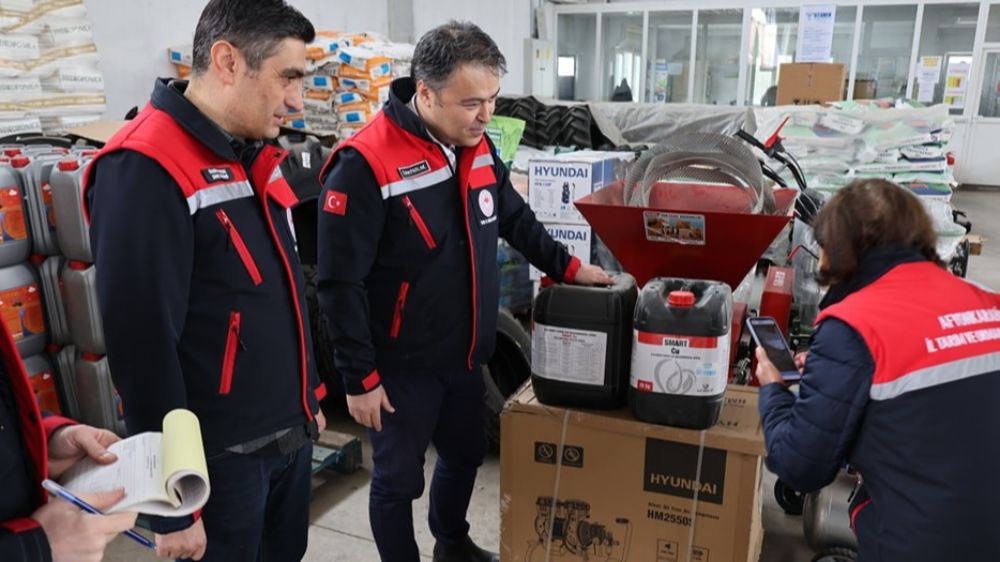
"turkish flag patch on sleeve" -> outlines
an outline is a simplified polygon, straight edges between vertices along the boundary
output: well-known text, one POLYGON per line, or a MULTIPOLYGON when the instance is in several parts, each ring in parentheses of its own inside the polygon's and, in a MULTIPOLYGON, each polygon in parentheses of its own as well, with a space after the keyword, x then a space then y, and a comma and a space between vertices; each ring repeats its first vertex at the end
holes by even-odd
POLYGON ((331 190, 327 192, 323 210, 326 212, 338 215, 345 215, 347 206, 348 196, 346 193, 331 190))

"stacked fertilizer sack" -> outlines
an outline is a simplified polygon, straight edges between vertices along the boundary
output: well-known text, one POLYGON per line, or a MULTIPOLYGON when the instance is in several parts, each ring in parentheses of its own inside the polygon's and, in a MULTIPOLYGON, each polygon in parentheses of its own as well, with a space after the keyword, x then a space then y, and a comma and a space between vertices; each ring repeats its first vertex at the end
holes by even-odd
POLYGON ((19 133, 43 131, 48 134, 56 134, 100 118, 106 107, 103 76, 98 68, 98 56, 83 0, 0 0, 0 137, 19 133))
POLYGON ((188 44, 172 47, 168 49, 168 58, 175 68, 177 78, 184 79, 188 79, 192 72, 192 45, 188 44))
POLYGON ((791 118, 782 131, 786 148, 797 158, 807 177, 809 187, 833 192, 856 179, 867 178, 885 179, 910 187, 922 195, 948 200, 956 183, 945 147, 953 135, 954 123, 946 106, 883 109, 880 105, 846 102, 829 108, 815 106, 790 110, 781 108, 758 111, 759 133, 764 136, 774 129, 774 124, 784 118, 780 109, 791 118))
POLYGON ((965 233, 964 228, 954 223, 951 212, 950 199, 957 182, 953 174, 954 163, 946 149, 955 125, 947 106, 919 107, 912 106, 890 107, 874 102, 841 102, 831 107, 771 108, 758 110, 758 138, 766 138, 787 115, 790 119, 781 132, 787 150, 796 157, 806 176, 808 187, 831 195, 855 179, 876 178, 888 180, 908 188, 921 197, 934 219, 940 239, 939 250, 946 258, 954 253, 965 233))
POLYGON ((414 45, 392 43, 373 33, 350 34, 335 32, 319 32, 315 41, 309 45, 307 50, 308 66, 304 89, 304 113, 290 117, 285 125, 323 135, 335 135, 341 138, 347 138, 370 121, 388 99, 389 85, 394 78, 409 75, 414 45))

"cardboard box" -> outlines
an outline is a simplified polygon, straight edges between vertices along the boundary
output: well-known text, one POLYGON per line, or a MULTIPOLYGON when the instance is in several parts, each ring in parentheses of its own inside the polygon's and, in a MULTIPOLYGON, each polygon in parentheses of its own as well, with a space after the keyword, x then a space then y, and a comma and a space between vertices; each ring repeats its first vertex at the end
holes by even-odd
MULTIPOLYGON (((594 243, 592 227, 573 224, 544 223, 545 228, 553 239, 564 244, 572 255, 580 259, 583 264, 590 264, 594 243)), ((532 265, 529 270, 529 279, 538 281, 544 274, 532 265)))
POLYGON ((842 100, 844 91, 845 65, 838 63, 785 63, 780 66, 776 105, 811 105, 842 100))
POLYGON ((853 100, 861 100, 876 99, 877 95, 877 81, 873 79, 866 79, 856 78, 853 95, 853 100))
POLYGON ((978 256, 982 254, 983 246, 987 239, 981 235, 975 234, 966 234, 965 239, 970 243, 970 255, 978 256))
POLYGON ((506 562, 535 562, 547 560, 547 550, 553 560, 615 560, 639 562, 757 562, 763 538, 761 480, 764 445, 757 408, 758 390, 748 387, 729 386, 719 424, 704 432, 640 423, 626 410, 606 412, 568 410, 539 404, 528 384, 517 393, 501 415, 501 561, 506 562))
POLYGON ((600 188, 623 179, 627 170, 627 165, 634 157, 634 153, 627 152, 578 151, 529 161, 528 204, 539 219, 544 222, 586 225, 586 221, 576 208, 574 202, 600 188))
POLYGON ((98 120, 67 131, 67 134, 73 137, 95 142, 101 145, 105 144, 115 133, 127 123, 126 121, 110 120, 98 120))

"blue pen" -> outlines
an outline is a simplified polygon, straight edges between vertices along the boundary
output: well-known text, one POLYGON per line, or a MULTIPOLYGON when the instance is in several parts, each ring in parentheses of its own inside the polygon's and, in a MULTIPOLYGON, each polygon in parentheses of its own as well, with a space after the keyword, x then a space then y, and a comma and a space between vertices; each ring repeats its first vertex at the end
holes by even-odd
MULTIPOLYGON (((49 479, 45 479, 42 483, 43 488, 52 494, 69 502, 87 513, 98 515, 104 515, 99 510, 76 496, 55 482, 49 479)), ((144 546, 155 550, 155 544, 145 537, 132 530, 127 530, 123 534, 144 546)))

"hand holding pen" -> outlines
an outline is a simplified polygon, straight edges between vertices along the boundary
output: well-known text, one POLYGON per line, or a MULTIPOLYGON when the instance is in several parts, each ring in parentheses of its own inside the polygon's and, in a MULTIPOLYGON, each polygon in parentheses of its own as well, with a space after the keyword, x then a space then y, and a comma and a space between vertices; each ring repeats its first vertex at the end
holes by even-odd
POLYGON ((124 533, 145 546, 152 547, 152 543, 130 529, 135 525, 136 513, 119 513, 108 515, 96 515, 118 503, 124 496, 123 490, 89 494, 73 495, 54 482, 47 480, 42 484, 49 492, 67 501, 51 501, 30 515, 44 529, 52 554, 53 562, 100 562, 103 558, 105 547, 120 533, 124 533))

